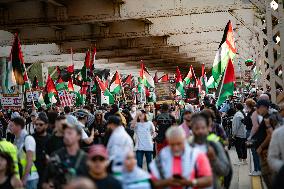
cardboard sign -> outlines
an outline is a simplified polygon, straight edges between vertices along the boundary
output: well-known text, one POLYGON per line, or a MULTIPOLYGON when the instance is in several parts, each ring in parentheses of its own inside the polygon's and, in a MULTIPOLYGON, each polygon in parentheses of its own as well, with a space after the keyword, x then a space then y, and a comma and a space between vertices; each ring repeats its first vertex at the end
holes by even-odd
POLYGON ((160 83, 156 83, 155 87, 156 95, 156 100, 157 102, 162 101, 166 101, 171 100, 174 98, 172 97, 171 84, 168 82, 162 82, 160 83))
POLYGON ((4 109, 21 109, 22 105, 22 99, 23 101, 22 94, 2 94, 1 100, 1 104, 4 109))

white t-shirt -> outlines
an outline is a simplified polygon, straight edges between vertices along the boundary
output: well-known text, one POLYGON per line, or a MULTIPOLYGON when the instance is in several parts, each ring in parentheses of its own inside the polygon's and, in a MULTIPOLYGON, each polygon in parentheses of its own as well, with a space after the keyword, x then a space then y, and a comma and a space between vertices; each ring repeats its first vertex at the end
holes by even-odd
MULTIPOLYGON (((24 148, 25 146, 26 151, 32 151, 34 154, 35 157, 36 149, 36 143, 34 138, 30 135, 28 135, 25 139, 24 144, 24 148)), ((28 181, 38 179, 39 177, 38 172, 31 172, 28 177, 27 179, 28 181)))
POLYGON ((136 138, 137 140, 135 148, 136 150, 147 151, 153 151, 153 139, 152 135, 155 131, 155 128, 152 122, 150 121, 146 121, 148 122, 142 122, 144 123, 138 122, 136 123, 135 130, 136 138))

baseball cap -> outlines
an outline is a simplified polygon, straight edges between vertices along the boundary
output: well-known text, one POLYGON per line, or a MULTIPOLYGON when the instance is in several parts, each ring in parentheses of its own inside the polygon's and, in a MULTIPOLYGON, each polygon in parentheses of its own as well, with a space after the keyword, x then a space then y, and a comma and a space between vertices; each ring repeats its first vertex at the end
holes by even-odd
POLYGON ((77 131, 77 133, 81 135, 82 133, 82 127, 81 129, 80 124, 76 117, 71 115, 67 115, 66 118, 66 122, 67 123, 63 124, 63 129, 70 128, 71 128, 77 131))
POLYGON ((256 106, 258 109, 260 106, 264 106, 268 108, 270 107, 270 102, 268 100, 260 99, 262 100, 258 100, 256 106))
POLYGON ((103 145, 99 144, 100 145, 94 145, 89 148, 88 157, 91 158, 98 156, 100 156, 106 159, 108 159, 108 154, 106 149, 103 145))
POLYGON ((30 116, 34 116, 37 117, 39 115, 37 113, 33 111, 30 115, 30 116))
POLYGON ((85 117, 89 115, 89 112, 83 109, 81 109, 77 111, 73 114, 77 117, 85 117))

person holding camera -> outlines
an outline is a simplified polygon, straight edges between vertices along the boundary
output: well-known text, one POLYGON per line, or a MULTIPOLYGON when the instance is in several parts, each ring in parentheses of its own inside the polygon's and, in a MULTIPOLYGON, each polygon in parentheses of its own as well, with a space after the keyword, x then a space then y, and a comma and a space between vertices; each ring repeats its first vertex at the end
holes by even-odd
POLYGON ((83 176, 87 175, 88 168, 86 164, 87 160, 87 156, 85 152, 80 149, 80 143, 82 133, 82 129, 79 125, 74 123, 67 119, 67 123, 63 123, 64 137, 64 147, 58 150, 51 155, 45 174, 43 188, 46 189, 53 188, 60 189, 67 183, 74 178, 78 176, 83 176))
POLYGON ((243 122, 245 117, 245 113, 243 111, 244 108, 242 104, 241 103, 237 103, 235 106, 237 111, 233 118, 232 125, 232 134, 235 141, 235 146, 239 161, 240 162, 235 163, 235 165, 242 165, 247 164, 247 156, 246 137, 246 127, 244 123, 243 122))

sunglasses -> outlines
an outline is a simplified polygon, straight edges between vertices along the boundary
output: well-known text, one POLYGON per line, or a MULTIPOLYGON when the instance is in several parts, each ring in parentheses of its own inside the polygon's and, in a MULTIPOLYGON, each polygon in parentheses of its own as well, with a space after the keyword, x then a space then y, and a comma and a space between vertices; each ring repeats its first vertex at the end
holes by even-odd
POLYGON ((42 126, 46 124, 41 123, 37 123, 34 125, 38 126, 42 126))
POLYGON ((101 162, 107 160, 103 157, 99 156, 96 156, 92 158, 93 163, 94 162, 99 161, 101 162))

